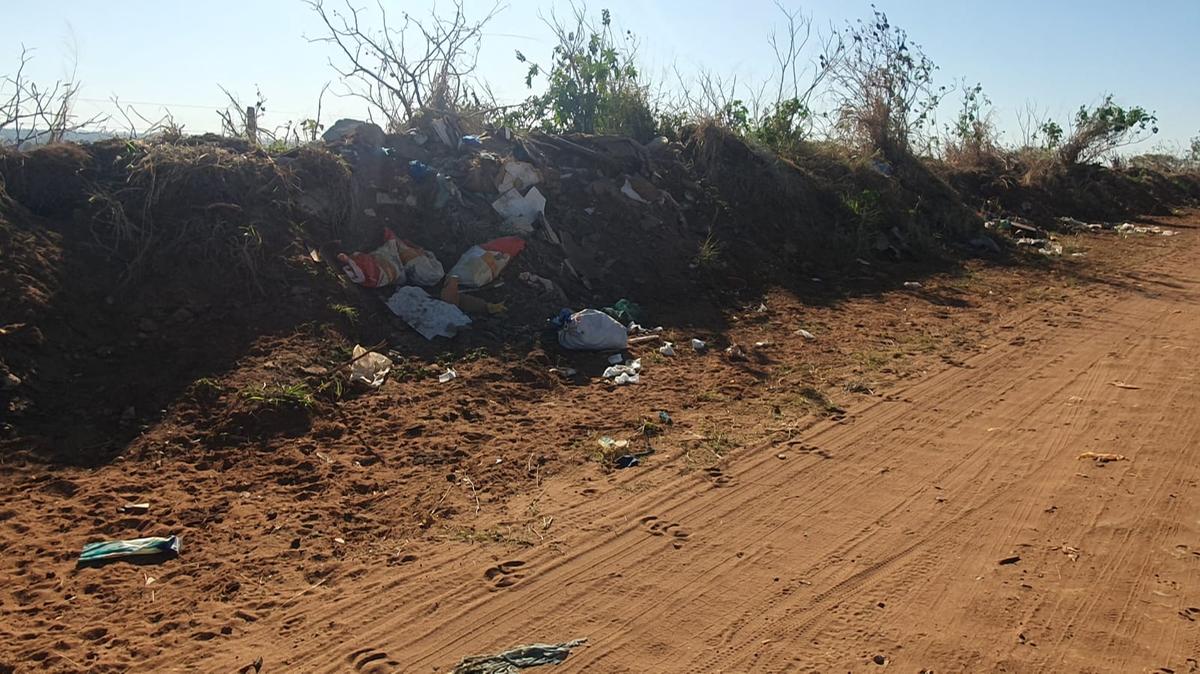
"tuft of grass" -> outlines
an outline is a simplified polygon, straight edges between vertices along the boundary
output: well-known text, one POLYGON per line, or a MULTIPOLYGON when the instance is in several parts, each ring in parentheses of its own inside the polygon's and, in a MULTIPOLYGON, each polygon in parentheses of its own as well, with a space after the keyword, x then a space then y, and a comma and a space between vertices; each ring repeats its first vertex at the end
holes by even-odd
POLYGON ((335 303, 328 305, 330 309, 347 319, 350 323, 354 324, 358 322, 359 316, 359 312, 357 308, 348 305, 335 303))
POLYGON ((240 394, 243 399, 261 408, 279 408, 310 409, 315 406, 315 399, 307 384, 303 383, 264 385, 258 387, 251 387, 242 390, 240 394))
POLYGON ((814 407, 823 414, 830 415, 844 414, 845 410, 833 403, 828 396, 819 390, 812 386, 803 386, 796 393, 808 404, 814 407))
POLYGON ((224 392, 224 387, 213 379, 205 377, 194 381, 189 388, 192 398, 198 401, 209 402, 217 400, 224 392))
POLYGON ((722 243, 715 237, 715 233, 710 230, 706 238, 701 244, 694 262, 696 266, 702 269, 711 270, 721 265, 722 243))

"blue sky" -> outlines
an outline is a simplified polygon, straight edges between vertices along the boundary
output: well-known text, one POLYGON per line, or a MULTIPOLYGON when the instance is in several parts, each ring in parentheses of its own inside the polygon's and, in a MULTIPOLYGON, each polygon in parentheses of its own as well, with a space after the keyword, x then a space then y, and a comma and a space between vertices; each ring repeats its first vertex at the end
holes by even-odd
MULTIPOLYGON (((91 0, 3 0, 9 17, 19 17, 20 31, 0 45, 0 75, 12 68, 21 42, 37 51, 33 71, 41 80, 62 77, 75 53, 84 87, 82 109, 112 112, 109 96, 133 103, 144 116, 156 119, 166 107, 192 132, 217 128, 215 110, 225 102, 218 84, 251 99, 257 83, 267 97, 266 125, 312 116, 319 88, 335 76, 326 64, 329 48, 304 40, 321 32, 316 18, 300 0, 124 0, 116 3, 91 0)), ((1030 102, 1064 122, 1071 111, 1111 90, 1120 102, 1157 110, 1162 133, 1138 149, 1147 151, 1159 144, 1184 144, 1200 130, 1200 0, 1176 0, 1136 3, 1109 0, 1077 1, 882 0, 877 4, 939 64, 938 83, 951 84, 962 78, 981 82, 996 108, 996 120, 1009 140, 1020 139, 1015 114, 1030 102)), ((769 77, 773 58, 764 38, 781 16, 771 0, 611 1, 588 3, 593 12, 609 7, 617 24, 639 36, 645 71, 662 79, 671 67, 689 73, 700 67, 747 82, 769 77)), ((539 16, 564 3, 512 1, 489 26, 481 57, 480 74, 504 100, 525 97, 522 68, 512 56, 516 48, 545 63, 553 43, 539 16)), ((811 15, 818 26, 869 16, 870 3, 811 0, 783 3, 811 15)), ((359 101, 326 97, 324 121, 363 114, 359 101)), ((434 5, 430 0, 384 0, 417 14, 434 5)), ((482 0, 465 0, 469 15, 482 14, 493 3, 482 0)), ((356 5, 373 5, 374 0, 353 0, 356 5)))

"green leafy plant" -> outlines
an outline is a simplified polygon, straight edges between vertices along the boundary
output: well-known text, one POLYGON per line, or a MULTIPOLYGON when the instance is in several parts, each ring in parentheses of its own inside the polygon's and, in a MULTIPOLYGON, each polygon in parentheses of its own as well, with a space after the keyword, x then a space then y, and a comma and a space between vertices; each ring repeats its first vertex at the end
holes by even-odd
POLYGON ((559 41, 553 49, 550 68, 545 68, 517 50, 516 59, 527 66, 524 84, 532 89, 537 78, 546 75, 547 87, 543 94, 530 97, 524 105, 509 113, 507 122, 539 124, 549 130, 591 133, 624 133, 646 141, 658 130, 654 113, 649 104, 647 88, 639 80, 640 74, 635 62, 636 42, 629 31, 620 39, 613 32, 611 12, 602 9, 599 25, 587 18, 584 7, 572 5, 573 19, 568 24, 553 15, 548 23, 559 41))
POLYGON ((289 384, 264 384, 258 387, 252 387, 242 390, 240 394, 243 399, 261 408, 278 408, 311 409, 316 404, 312 393, 307 384, 301 382, 289 384))
POLYGON ((359 316, 359 311, 354 307, 343 304, 330 304, 329 308, 342 316, 351 323, 357 323, 359 316))
POLYGON ((1139 106, 1123 107, 1113 103, 1113 94, 1105 95, 1101 104, 1092 108, 1081 106, 1072 120, 1071 131, 1059 149, 1059 159, 1065 165, 1093 162, 1119 148, 1144 141, 1159 131, 1156 114, 1139 106))

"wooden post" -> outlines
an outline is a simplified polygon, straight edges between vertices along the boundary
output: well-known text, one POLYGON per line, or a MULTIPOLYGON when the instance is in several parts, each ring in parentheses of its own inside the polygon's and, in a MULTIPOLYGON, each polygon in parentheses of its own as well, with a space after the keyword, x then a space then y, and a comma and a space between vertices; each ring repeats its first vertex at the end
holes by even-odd
POLYGON ((254 144, 257 144, 257 130, 256 107, 252 106, 247 106, 246 113, 246 131, 249 141, 254 144))

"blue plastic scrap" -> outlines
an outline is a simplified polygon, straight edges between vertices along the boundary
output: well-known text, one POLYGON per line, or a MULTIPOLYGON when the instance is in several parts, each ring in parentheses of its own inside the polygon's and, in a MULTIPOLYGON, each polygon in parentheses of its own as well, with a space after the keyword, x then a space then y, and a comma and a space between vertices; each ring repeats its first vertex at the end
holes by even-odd
POLYGON ((85 544, 79 557, 79 562, 88 562, 115 559, 138 556, 144 556, 168 554, 176 555, 180 554, 181 540, 176 534, 166 538, 160 537, 153 537, 123 540, 94 542, 85 544))

